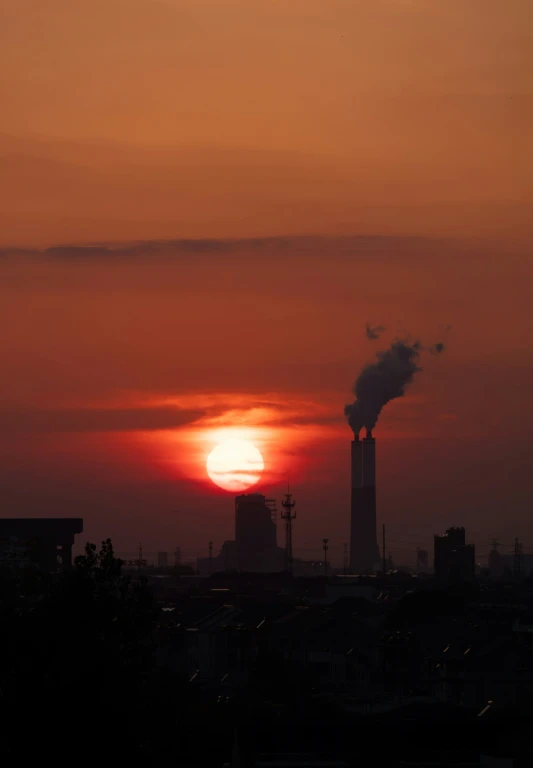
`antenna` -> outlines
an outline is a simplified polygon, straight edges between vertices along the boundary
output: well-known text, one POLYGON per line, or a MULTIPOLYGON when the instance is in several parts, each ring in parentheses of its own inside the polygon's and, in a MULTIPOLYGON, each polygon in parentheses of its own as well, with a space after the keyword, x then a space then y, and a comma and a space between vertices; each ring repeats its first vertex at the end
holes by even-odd
POLYGON ((293 558, 292 535, 292 521, 297 518, 294 510, 296 502, 294 501, 290 492, 289 482, 288 481, 285 497, 281 502, 282 509, 281 513, 281 517, 285 522, 286 544, 285 559, 286 557, 286 569, 288 573, 292 575, 293 571, 293 558))

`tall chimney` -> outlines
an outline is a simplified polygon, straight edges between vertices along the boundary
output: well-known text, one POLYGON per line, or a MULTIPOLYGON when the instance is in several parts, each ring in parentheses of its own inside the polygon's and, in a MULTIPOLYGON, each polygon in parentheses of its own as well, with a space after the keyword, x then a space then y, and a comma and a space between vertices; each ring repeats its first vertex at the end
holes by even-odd
POLYGON ((376 533, 375 440, 368 429, 366 436, 361 442, 357 435, 351 446, 351 517, 350 566, 352 572, 372 572, 376 564, 380 559, 376 533))
POLYGON ((361 488, 363 484, 363 473, 362 442, 360 441, 358 435, 351 443, 351 488, 356 489, 361 488))
POLYGON ((375 441, 370 430, 367 430, 366 436, 362 442, 363 447, 362 451, 363 461, 363 487, 375 487, 376 483, 375 450, 375 441))

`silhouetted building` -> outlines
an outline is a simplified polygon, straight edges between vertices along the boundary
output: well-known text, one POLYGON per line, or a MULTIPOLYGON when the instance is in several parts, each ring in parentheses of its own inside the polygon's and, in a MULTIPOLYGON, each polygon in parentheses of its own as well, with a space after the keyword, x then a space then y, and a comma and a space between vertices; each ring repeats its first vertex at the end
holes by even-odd
POLYGON ((261 572, 275 572, 283 570, 285 559, 285 550, 277 546, 277 541, 274 500, 270 499, 259 493, 239 495, 235 499, 235 540, 225 541, 218 555, 210 558, 198 558, 197 563, 198 573, 206 575, 222 571, 261 572))
POLYGON ((256 493, 237 496, 235 500, 235 535, 238 569, 242 571, 269 571, 276 570, 279 566, 279 556, 276 538, 276 524, 273 518, 273 510, 264 495, 256 493))
POLYGON ((159 568, 167 568, 168 566, 168 553, 166 552, 158 552, 157 557, 157 564, 159 568))
POLYGON ((442 535, 434 535, 434 568, 435 580, 441 585, 470 582, 475 580, 475 549, 473 545, 466 544, 464 527, 451 527, 442 535))
POLYGON ((20 567, 35 565, 47 572, 56 572, 70 567, 72 563, 72 549, 75 535, 83 532, 83 520, 79 518, 5 518, 0 520, 0 560, 13 566, 20 567))
POLYGON ((375 455, 375 440, 368 429, 366 437, 361 441, 357 435, 351 444, 351 526, 350 549, 350 569, 354 572, 372 572, 380 559, 376 530, 376 478, 375 455))

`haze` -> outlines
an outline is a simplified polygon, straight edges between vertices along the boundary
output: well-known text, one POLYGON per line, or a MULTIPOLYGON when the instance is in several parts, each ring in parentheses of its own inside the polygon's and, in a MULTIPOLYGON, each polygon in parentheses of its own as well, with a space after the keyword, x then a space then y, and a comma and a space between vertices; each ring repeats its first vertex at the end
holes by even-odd
POLYGON ((405 398, 387 406, 377 426, 380 518, 388 523, 395 561, 412 559, 415 546, 428 545, 432 533, 460 521, 481 549, 491 536, 531 542, 532 342, 532 169, 533 7, 529 0, 327 0, 166 0, 3 0, 0 7, 2 132, 0 136, 0 332, 3 374, 0 380, 0 476, 4 515, 83 515, 88 539, 112 536, 119 550, 181 547, 192 556, 232 535, 232 497, 211 487, 202 466, 203 434, 237 425, 255 431, 266 448, 265 490, 280 497, 288 471, 293 475, 299 512, 295 536, 296 554, 320 550, 321 537, 328 535, 338 558, 349 530, 349 432, 342 411, 359 369, 381 346, 364 338, 365 323, 386 326, 385 340, 408 332, 428 342, 446 341, 446 356, 429 362, 405 398))

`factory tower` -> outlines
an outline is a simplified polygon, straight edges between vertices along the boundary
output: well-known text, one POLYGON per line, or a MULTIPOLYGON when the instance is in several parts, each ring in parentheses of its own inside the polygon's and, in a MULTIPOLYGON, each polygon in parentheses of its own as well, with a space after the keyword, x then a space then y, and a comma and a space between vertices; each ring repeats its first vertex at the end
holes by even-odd
POLYGON ((350 570, 354 573, 364 573, 373 572, 380 559, 377 541, 376 524, 376 491, 375 440, 370 430, 366 430, 366 438, 360 441, 358 433, 351 444, 351 524, 350 547, 350 570))

